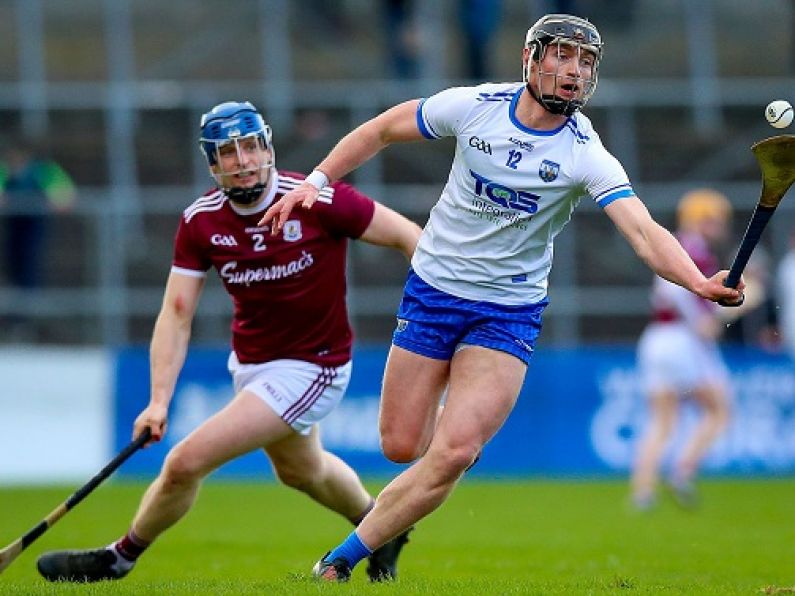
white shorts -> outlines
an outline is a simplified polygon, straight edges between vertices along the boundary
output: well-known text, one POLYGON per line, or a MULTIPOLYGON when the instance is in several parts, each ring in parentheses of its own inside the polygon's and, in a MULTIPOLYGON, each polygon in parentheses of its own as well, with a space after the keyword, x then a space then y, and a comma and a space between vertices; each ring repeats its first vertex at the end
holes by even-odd
POLYGON ((682 395, 704 385, 715 385, 728 388, 729 373, 715 342, 705 340, 699 337, 685 325, 675 323, 656 323, 648 326, 639 340, 637 357, 642 386, 646 394, 662 390, 675 390, 682 395))
POLYGON ((228 368, 232 376, 236 393, 246 390, 255 394, 267 404, 290 426, 297 432, 303 435, 308 435, 313 425, 328 415, 342 399, 349 383, 352 369, 352 361, 338 367, 326 367, 300 360, 284 359, 258 364, 241 364, 233 351, 228 358, 228 368))

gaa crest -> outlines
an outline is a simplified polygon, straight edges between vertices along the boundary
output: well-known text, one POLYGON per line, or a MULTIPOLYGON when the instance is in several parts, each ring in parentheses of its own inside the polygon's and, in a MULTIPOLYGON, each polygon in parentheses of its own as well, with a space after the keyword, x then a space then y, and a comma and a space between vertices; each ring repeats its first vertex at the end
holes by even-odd
POLYGON ((302 236, 302 232, 301 223, 299 220, 289 220, 284 223, 283 230, 283 236, 284 240, 290 242, 294 242, 300 240, 302 236))
POLYGON ((545 182, 549 183, 557 179, 559 172, 560 164, 549 160, 543 160, 539 168, 539 177, 545 182))

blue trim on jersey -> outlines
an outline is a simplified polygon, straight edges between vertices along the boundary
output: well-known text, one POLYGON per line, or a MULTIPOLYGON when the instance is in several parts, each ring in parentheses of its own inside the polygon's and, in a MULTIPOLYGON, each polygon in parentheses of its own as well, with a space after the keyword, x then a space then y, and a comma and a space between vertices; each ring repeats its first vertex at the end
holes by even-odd
POLYGON ((422 108, 427 98, 423 98, 418 105, 416 115, 417 125, 419 130, 423 136, 430 140, 434 140, 439 139, 441 135, 436 134, 429 125, 427 127, 422 114, 422 108))
POLYGON ((594 197, 594 201, 598 202, 607 195, 617 190, 621 189, 630 188, 631 190, 631 185, 628 183, 622 183, 622 184, 611 187, 603 191, 599 194, 594 197))
POLYGON ((566 123, 566 125, 575 136, 579 140, 584 142, 590 140, 590 137, 580 132, 577 128, 576 121, 573 119, 569 119, 566 123))
POLYGON ((482 92, 478 93, 478 98, 477 96, 476 101, 510 101, 514 92, 506 91, 500 91, 502 92, 490 93, 482 92))
POLYGON ((522 88, 518 89, 510 103, 509 110, 509 117, 512 123, 523 132, 539 136, 551 136, 556 134, 562 130, 566 126, 569 121, 568 119, 559 127, 550 131, 544 131, 532 129, 525 126, 519 121, 515 114, 517 105, 522 92, 526 90, 523 86, 522 88))
POLYGON ((609 195, 598 201, 598 205, 603 208, 618 199, 635 196, 634 190, 630 188, 609 195))

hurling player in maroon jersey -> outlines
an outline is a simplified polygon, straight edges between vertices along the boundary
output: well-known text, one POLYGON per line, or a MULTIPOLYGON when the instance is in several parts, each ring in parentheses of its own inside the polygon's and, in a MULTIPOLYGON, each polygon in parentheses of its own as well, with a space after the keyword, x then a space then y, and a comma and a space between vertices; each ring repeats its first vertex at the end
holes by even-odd
MULTIPOLYGON (((347 315, 345 269, 347 240, 354 237, 376 245, 394 247, 410 259, 421 232, 419 226, 342 182, 324 188, 318 208, 302 211, 286 222, 279 238, 257 223, 267 207, 285 193, 303 183, 304 175, 276 170, 270 128, 250 102, 227 102, 217 105, 202 117, 200 146, 219 187, 196 200, 183 213, 176 236, 173 262, 151 341, 151 400, 134 422, 133 437, 150 428, 154 442, 166 434, 168 409, 189 345, 191 325, 208 269, 215 268, 233 301, 232 348, 228 363, 237 395, 228 404, 169 451, 159 477, 149 486, 127 533, 108 547, 84 551, 59 551, 43 554, 37 565, 42 576, 53 581, 93 581, 124 577, 151 542, 189 512, 203 478, 227 461, 254 450, 265 449, 278 479, 357 525, 375 503, 355 472, 343 461, 322 448, 316 424, 342 399, 350 377, 352 334, 347 315)), ((405 533, 372 554, 367 574, 374 581, 394 578, 398 552, 407 539, 405 533)))
MULTIPOLYGON (((667 483, 676 502, 682 507, 692 508, 699 504, 695 483, 701 462, 730 422, 730 373, 719 350, 718 341, 726 326, 725 317, 716 305, 656 276, 651 296, 654 318, 643 332, 638 344, 638 366, 642 389, 648 400, 648 418, 639 442, 631 480, 633 506, 642 511, 651 510, 657 503, 657 490, 664 469, 669 468, 667 483), (684 413, 685 401, 698 409, 698 422, 690 428, 684 413), (672 449, 671 440, 678 434, 687 434, 683 444, 672 449)), ((679 201, 677 212, 677 238, 704 275, 712 275, 720 268, 716 248, 724 242, 730 226, 732 207, 728 199, 718 191, 707 188, 688 191, 679 201)))

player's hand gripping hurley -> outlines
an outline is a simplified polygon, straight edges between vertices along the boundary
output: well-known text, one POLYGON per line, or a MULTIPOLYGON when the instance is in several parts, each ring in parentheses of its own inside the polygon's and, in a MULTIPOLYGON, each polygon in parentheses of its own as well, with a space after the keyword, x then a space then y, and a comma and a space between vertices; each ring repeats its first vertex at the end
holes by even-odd
MULTIPOLYGON (((762 189, 760 198, 745 233, 728 275, 724 282, 724 286, 733 288, 737 286, 750 257, 773 213, 795 180, 795 135, 783 135, 765 139, 753 145, 752 150, 762 172, 762 189)), ((721 300, 720 304, 724 306, 737 306, 741 303, 726 303, 721 300)))
POLYGON ((102 482, 107 478, 133 454, 141 448, 151 437, 150 429, 146 428, 143 433, 130 443, 109 462, 102 470, 55 509, 40 522, 25 534, 0 551, 0 574, 21 554, 20 553, 89 494, 102 482))

